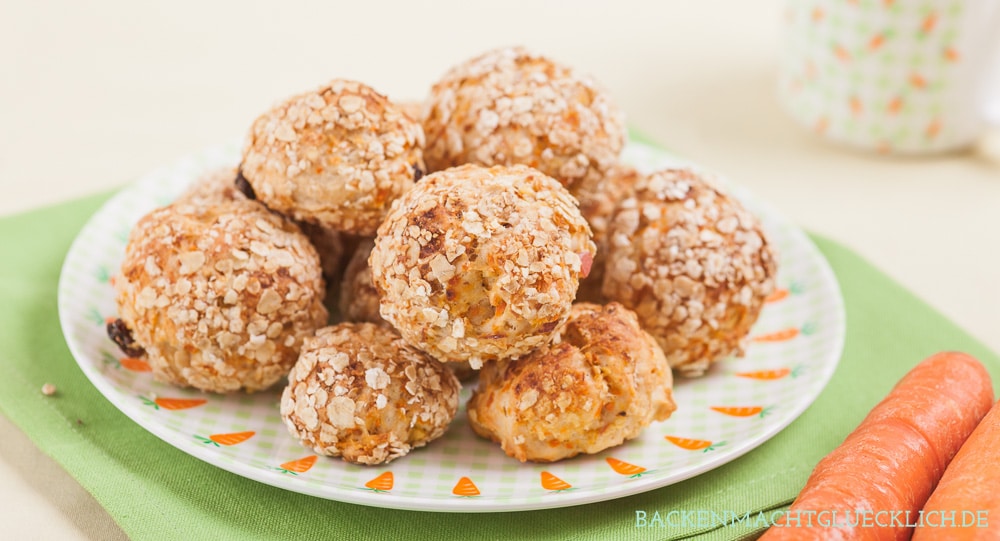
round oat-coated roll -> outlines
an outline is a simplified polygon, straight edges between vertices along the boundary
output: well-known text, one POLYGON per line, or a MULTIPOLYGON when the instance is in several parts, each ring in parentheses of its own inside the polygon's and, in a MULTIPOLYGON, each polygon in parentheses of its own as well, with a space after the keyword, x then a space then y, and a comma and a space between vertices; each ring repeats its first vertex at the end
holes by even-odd
POLYGON ((591 79, 553 61, 519 47, 510 47, 493 50, 453 67, 433 87, 422 118, 426 141, 424 157, 431 172, 466 163, 473 163, 487 166, 521 164, 533 167, 560 181, 576 194, 577 187, 598 181, 616 161, 625 141, 624 116, 605 91, 591 79))
MULTIPOLYGON (((189 188, 177 198, 177 202, 199 205, 215 205, 232 201, 255 200, 255 195, 237 167, 222 167, 205 173, 195 180, 189 188)), ((329 284, 338 279, 344 254, 344 247, 340 232, 331 229, 306 222, 297 222, 297 224, 316 249, 320 257, 324 277, 329 284)))
POLYGON ((316 90, 285 100, 253 122, 244 152, 241 170, 259 200, 270 208, 299 220, 358 235, 373 235, 392 201, 410 188, 423 172, 422 146, 424 141, 421 126, 385 97, 367 86, 357 82, 337 79, 316 90))
POLYGON ((522 461, 551 462, 584 453, 596 453, 636 437, 652 422, 666 420, 676 408, 672 393, 672 373, 661 350, 652 337, 640 328, 635 314, 617 303, 602 306, 585 303, 574 304, 568 321, 559 332, 559 339, 519 359, 486 364, 481 371, 478 386, 467 407, 471 425, 477 434, 499 442, 508 455, 522 461))
POLYGON ((159 380, 212 392, 253 391, 268 388, 286 374, 298 355, 302 340, 326 322, 327 312, 323 305, 324 287, 317 253, 296 225, 250 200, 237 200, 207 205, 180 202, 154 211, 142 218, 131 233, 116 284, 119 315, 135 340, 146 352, 154 374, 159 380))
POLYGON ((321 454, 340 457, 349 462, 368 465, 386 463, 443 435, 457 410, 460 384, 451 372, 441 363, 407 345, 392 328, 368 323, 355 324, 345 323, 321 329, 312 337, 307 339, 297 362, 289 374, 289 382, 281 397, 280 412, 289 432, 305 446, 321 454))
POLYGON ((775 254, 758 220, 737 201, 703 175, 691 169, 666 169, 639 178, 633 196, 620 203, 610 226, 610 246, 602 290, 608 299, 620 302, 636 312, 643 327, 657 339, 675 372, 685 376, 699 376, 713 363, 730 355, 742 355, 750 328, 758 317, 766 296, 773 291, 777 267, 775 254))
MULTIPOLYGON (((388 325, 379 312, 380 308, 380 296, 372 281, 372 275, 368 260, 374 245, 374 239, 368 238, 360 241, 356 250, 346 268, 341 286, 339 298, 339 309, 342 317, 349 322, 367 322, 384 325, 388 325)), ((460 382, 470 381, 476 377, 478 373, 466 362, 446 362, 447 368, 451 369, 460 382)))
POLYGON ((484 361, 519 357, 548 342, 557 326, 566 319, 581 277, 586 276, 595 252, 590 230, 571 195, 556 180, 525 166, 486 168, 468 164, 429 175, 395 203, 378 232, 370 258, 373 282, 380 295, 380 313, 410 343, 442 361, 469 361, 475 369, 484 361))

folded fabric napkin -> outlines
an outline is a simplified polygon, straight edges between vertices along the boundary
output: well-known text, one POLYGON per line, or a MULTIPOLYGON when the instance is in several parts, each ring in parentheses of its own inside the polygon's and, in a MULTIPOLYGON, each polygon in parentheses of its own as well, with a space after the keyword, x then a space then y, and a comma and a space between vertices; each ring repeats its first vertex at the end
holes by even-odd
POLYGON ((451 514, 390 510, 324 500, 278 489, 227 472, 180 452, 125 417, 90 384, 68 351, 58 323, 56 288, 62 261, 76 233, 109 195, 103 194, 0 220, 0 410, 85 487, 133 539, 238 540, 265 539, 597 539, 739 539, 753 536, 762 529, 753 521, 734 526, 707 528, 692 523, 673 526, 649 521, 657 511, 662 515, 674 510, 750 513, 782 509, 792 501, 819 459, 837 445, 904 373, 923 358, 939 350, 963 350, 980 358, 1000 383, 1000 360, 982 345, 849 250, 827 239, 812 237, 833 266, 845 297, 848 326, 844 356, 831 382, 814 404, 796 421, 765 444, 736 461, 679 484, 617 500, 562 509, 492 514, 451 514), (58 394, 47 398, 39 390, 47 381, 58 386, 58 394), (646 527, 638 527, 637 511, 646 512, 646 527))

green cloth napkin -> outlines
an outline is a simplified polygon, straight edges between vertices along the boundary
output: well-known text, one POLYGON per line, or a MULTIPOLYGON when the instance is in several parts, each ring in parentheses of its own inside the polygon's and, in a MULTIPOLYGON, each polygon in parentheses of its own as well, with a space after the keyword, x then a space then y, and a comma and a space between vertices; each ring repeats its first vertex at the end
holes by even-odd
POLYGON ((448 514, 389 510, 324 500, 278 489, 231 474, 178 451, 132 422, 101 396, 80 371, 65 344, 58 324, 56 287, 62 261, 73 238, 90 215, 108 198, 103 194, 0 220, 0 409, 90 492, 132 538, 145 540, 362 539, 739 539, 760 531, 751 524, 717 529, 637 527, 637 511, 666 513, 675 510, 751 513, 781 509, 792 501, 816 462, 846 436, 904 373, 923 358, 939 350, 963 350, 980 358, 1000 382, 1000 360, 979 343, 850 251, 832 241, 813 237, 837 273, 846 301, 848 329, 843 359, 834 377, 817 401, 795 422, 761 447, 732 463, 682 483, 627 498, 570 508, 501 514, 448 514), (39 389, 48 381, 60 389, 56 396, 44 397, 39 389))

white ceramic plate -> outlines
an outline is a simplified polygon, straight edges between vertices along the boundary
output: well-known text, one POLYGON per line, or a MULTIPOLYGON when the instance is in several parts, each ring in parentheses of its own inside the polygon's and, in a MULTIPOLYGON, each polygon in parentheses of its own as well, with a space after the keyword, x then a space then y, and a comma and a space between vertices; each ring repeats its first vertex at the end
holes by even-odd
MULTIPOLYGON (((278 415, 279 390, 251 395, 210 395, 155 382, 144 363, 125 358, 105 335, 105 319, 116 314, 109 277, 117 272, 129 230, 144 213, 169 202, 203 170, 238 163, 238 147, 232 145, 200 153, 149 175, 114 196, 85 225, 67 255, 59 285, 59 312, 65 338, 84 373, 103 395, 131 419, 166 442, 191 455, 235 474, 289 490, 340 501, 390 508, 456 512, 514 511, 576 505, 621 497, 679 482, 727 463, 764 443, 800 415, 816 399, 836 368, 844 341, 845 317, 838 285, 828 264, 802 231, 734 185, 729 187, 760 219, 780 255, 779 294, 767 304, 751 335, 756 337, 745 358, 722 361, 701 379, 676 381, 675 395, 679 410, 669 420, 649 426, 641 437, 601 453, 550 464, 522 464, 506 456, 497 445, 477 438, 468 425, 463 407, 446 436, 387 465, 376 467, 355 466, 334 458, 316 457, 288 434, 278 415)), ((625 159, 645 171, 679 162, 663 152, 633 141, 626 150, 625 159)))

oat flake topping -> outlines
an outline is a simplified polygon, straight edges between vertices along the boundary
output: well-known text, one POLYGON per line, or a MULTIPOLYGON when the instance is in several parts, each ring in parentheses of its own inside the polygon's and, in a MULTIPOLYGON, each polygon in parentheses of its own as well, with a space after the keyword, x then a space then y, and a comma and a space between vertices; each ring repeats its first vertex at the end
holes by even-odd
POLYGON ((672 366, 682 375, 694 376, 703 374, 710 364, 730 355, 741 355, 750 328, 759 315, 765 297, 773 291, 776 271, 776 257, 757 218, 704 175, 691 169, 666 169, 639 178, 633 195, 620 203, 610 226, 610 245, 603 286, 603 295, 635 311, 643 327, 657 339, 672 366))
POLYGON ((422 157, 423 133, 420 125, 385 97, 364 84, 337 79, 315 91, 295 96, 278 104, 253 123, 244 152, 242 172, 259 199, 269 207, 298 219, 338 230, 361 235, 373 235, 390 203, 411 187, 415 178, 422 174, 424 166, 422 157))
POLYGON ((470 361, 475 368, 483 361, 519 356, 547 342, 556 328, 566 319, 586 260, 592 259, 595 251, 590 230, 569 193, 556 180, 525 166, 487 168, 467 165, 431 174, 395 203, 378 232, 370 258, 373 281, 381 296, 380 314, 396 328, 408 342, 442 361, 470 361))

